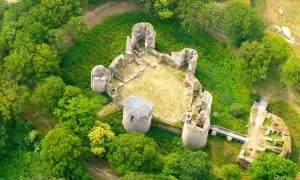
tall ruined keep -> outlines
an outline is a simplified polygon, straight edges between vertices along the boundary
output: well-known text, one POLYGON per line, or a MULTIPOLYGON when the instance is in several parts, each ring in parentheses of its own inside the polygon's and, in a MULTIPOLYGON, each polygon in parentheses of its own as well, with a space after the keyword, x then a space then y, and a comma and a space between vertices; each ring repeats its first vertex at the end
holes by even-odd
POLYGON ((196 69, 198 58, 198 53, 195 49, 186 48, 179 52, 172 52, 171 55, 161 53, 155 50, 156 32, 151 24, 142 22, 135 25, 132 30, 132 36, 127 38, 125 55, 122 54, 115 58, 107 69, 101 65, 95 66, 91 73, 91 87, 94 92, 106 92, 112 97, 115 104, 123 108, 123 126, 127 132, 135 131, 141 133, 146 133, 149 129, 151 125, 151 120, 154 116, 167 124, 181 121, 183 123, 182 138, 184 145, 192 149, 202 148, 206 145, 210 122, 210 114, 212 101, 212 97, 210 93, 202 90, 202 86, 198 79, 194 76, 196 69), (181 71, 185 67, 188 71, 181 71))

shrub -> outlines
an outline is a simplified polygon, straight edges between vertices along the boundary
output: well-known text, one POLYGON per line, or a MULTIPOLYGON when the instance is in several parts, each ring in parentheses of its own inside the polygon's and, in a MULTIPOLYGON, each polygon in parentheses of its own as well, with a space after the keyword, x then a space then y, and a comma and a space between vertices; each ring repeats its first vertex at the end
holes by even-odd
POLYGON ((243 105, 236 103, 230 106, 230 114, 231 114, 235 117, 240 117, 244 115, 245 113, 245 107, 243 105))

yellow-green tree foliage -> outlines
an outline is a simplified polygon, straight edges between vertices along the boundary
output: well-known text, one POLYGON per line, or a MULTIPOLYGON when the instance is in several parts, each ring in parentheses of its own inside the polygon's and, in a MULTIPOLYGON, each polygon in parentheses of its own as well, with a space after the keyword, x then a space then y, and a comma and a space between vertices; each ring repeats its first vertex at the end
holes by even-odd
POLYGON ((104 123, 99 122, 101 121, 96 121, 95 125, 88 135, 89 138, 91 142, 90 145, 91 145, 91 149, 90 149, 93 154, 98 155, 100 156, 104 154, 106 150, 105 150, 107 143, 113 140, 115 136, 114 132, 111 131, 111 127, 108 124, 104 123))

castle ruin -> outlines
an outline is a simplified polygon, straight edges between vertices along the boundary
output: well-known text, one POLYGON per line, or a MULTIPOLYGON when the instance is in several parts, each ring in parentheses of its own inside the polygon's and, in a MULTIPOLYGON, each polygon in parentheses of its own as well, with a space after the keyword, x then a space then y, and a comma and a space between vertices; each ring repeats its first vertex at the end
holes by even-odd
POLYGON ((115 58, 107 69, 101 65, 95 66, 91 73, 91 87, 93 91, 101 93, 106 91, 112 98, 114 103, 123 109, 123 126, 127 132, 135 131, 141 133, 145 133, 150 129, 152 117, 156 117, 166 124, 178 123, 183 122, 182 136, 183 144, 187 147, 193 149, 204 147, 206 145, 210 124, 210 115, 212 100, 211 94, 207 91, 203 91, 202 86, 198 79, 194 76, 196 69, 198 58, 198 53, 195 49, 186 48, 179 52, 173 52, 169 55, 155 50, 156 32, 151 24, 142 22, 133 26, 131 37, 127 37, 125 55, 121 54, 115 58), (186 66, 186 70, 182 69, 186 66))

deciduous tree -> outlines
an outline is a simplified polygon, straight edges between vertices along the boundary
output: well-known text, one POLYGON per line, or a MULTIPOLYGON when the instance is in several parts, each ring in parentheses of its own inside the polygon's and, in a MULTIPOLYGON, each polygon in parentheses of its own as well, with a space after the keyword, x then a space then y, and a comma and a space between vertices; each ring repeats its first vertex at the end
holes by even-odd
POLYGON ((77 87, 67 86, 64 93, 63 97, 58 101, 58 107, 54 111, 54 115, 58 118, 60 122, 60 126, 65 129, 70 130, 81 138, 87 138, 88 133, 92 128, 94 124, 98 110, 100 109, 101 105, 98 98, 89 98, 81 94, 81 92, 77 87))
POLYGON ((296 87, 294 88, 300 89, 300 58, 298 57, 291 57, 286 61, 282 67, 281 78, 281 82, 282 82, 289 86, 296 87))
POLYGON ((177 6, 177 0, 155 0, 154 3, 154 8, 157 13, 157 14, 161 19, 165 19, 173 17, 175 13, 175 10, 177 6))
POLYGON ((65 131, 61 129, 54 129, 49 131, 45 138, 42 142, 42 149, 41 154, 45 161, 50 164, 52 170, 52 174, 58 177, 65 177, 70 180, 73 174, 79 175, 79 177, 72 177, 79 180, 83 173, 77 173, 78 171, 82 172, 83 166, 81 161, 86 155, 88 151, 88 147, 83 147, 81 139, 75 135, 69 132, 65 131))
POLYGON ((222 21, 220 21, 220 27, 228 33, 231 43, 235 45, 240 46, 243 42, 248 41, 260 41, 264 36, 264 23, 258 11, 243 3, 239 2, 233 2, 225 6, 221 15, 222 17, 222 21))
POLYGON ((147 137, 142 134, 137 133, 133 132, 131 133, 118 135, 111 144, 108 155, 107 156, 109 161, 113 168, 116 168, 117 172, 155 172, 161 168, 160 159, 157 153, 157 145, 152 139, 147 137))
POLYGON ((31 102, 36 106, 36 110, 42 115, 48 115, 57 107, 57 103, 59 99, 63 96, 65 85, 63 81, 60 77, 51 76, 49 77, 44 79, 37 85, 31 98, 31 102))
POLYGON ((109 142, 110 142, 114 139, 115 135, 113 131, 112 133, 110 126, 109 125, 105 123, 101 123, 100 121, 96 121, 96 122, 93 128, 88 135, 89 138, 91 142, 90 144, 91 148, 91 152, 96 155, 101 156, 105 153, 109 142))
POLYGON ((271 58, 267 52, 265 46, 257 41, 252 41, 254 42, 245 42, 239 50, 237 56, 237 67, 240 75, 240 79, 244 81, 247 84, 252 84, 256 82, 256 81, 267 73, 271 59, 271 58))
POLYGON ((284 176, 292 178, 295 178, 297 174, 297 166, 295 163, 288 159, 286 159, 282 157, 272 153, 266 153, 261 156, 261 157, 257 158, 254 162, 251 163, 248 169, 250 174, 250 178, 253 180, 273 180, 274 177, 279 176, 284 176))

